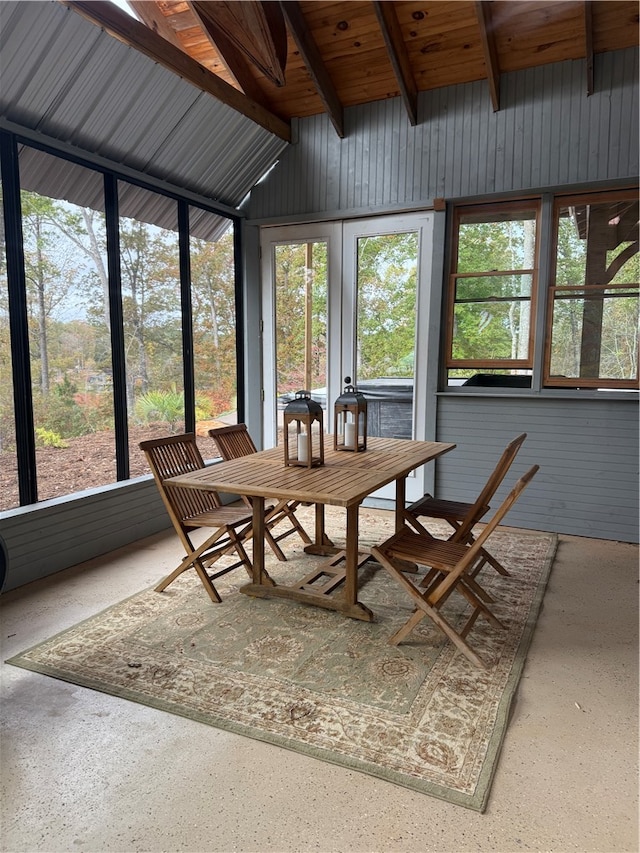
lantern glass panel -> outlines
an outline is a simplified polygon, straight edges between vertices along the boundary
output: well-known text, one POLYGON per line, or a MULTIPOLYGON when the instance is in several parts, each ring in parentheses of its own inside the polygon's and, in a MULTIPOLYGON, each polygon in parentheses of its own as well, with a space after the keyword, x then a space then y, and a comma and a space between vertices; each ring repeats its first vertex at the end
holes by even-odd
POLYGON ((324 464, 324 436, 323 413, 322 408, 310 398, 309 392, 298 392, 295 399, 286 408, 284 412, 284 457, 285 465, 311 468, 324 464))
POLYGON ((347 384, 343 392, 336 401, 334 408, 334 449, 358 452, 366 449, 367 422, 367 407, 366 398, 350 384, 350 378, 346 376, 345 380, 347 384))

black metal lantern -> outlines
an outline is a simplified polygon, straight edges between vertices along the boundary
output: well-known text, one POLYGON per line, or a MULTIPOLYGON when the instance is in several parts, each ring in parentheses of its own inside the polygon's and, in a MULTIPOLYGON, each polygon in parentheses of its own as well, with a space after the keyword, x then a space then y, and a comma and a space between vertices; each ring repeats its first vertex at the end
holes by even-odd
POLYGON ((324 465, 324 436, 323 413, 322 407, 316 402, 312 400, 309 392, 304 390, 296 393, 295 398, 286 407, 284 411, 284 462, 286 466, 298 466, 310 468, 324 465))
POLYGON ((365 396, 352 385, 350 377, 345 377, 346 386, 342 394, 337 398, 334 408, 334 449, 355 452, 366 450, 367 438, 367 404, 365 396))

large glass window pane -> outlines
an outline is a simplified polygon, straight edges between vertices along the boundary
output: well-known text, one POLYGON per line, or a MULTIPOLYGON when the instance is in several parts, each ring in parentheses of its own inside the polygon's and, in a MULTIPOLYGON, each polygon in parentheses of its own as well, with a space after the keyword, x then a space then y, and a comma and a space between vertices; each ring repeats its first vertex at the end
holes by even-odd
MULTIPOLYGON (((117 479, 113 383, 120 381, 119 354, 111 354, 112 333, 124 342, 124 388, 127 403, 130 477, 147 473, 146 461, 138 445, 142 439, 185 431, 185 409, 181 277, 178 225, 177 201, 120 180, 118 186, 122 329, 112 329, 104 205, 103 174, 23 145, 19 151, 30 365, 32 381, 38 498, 44 500, 112 483, 117 479)), ((234 249, 233 232, 226 218, 194 207, 190 208, 194 360, 197 425, 206 442, 202 455, 212 456, 213 444, 204 431, 214 423, 237 421, 237 381, 234 249)), ((19 504, 5 246, 3 236, 0 260, 0 461, 1 511, 19 504)))
POLYGON ((327 423, 326 404, 327 368, 327 242, 306 242, 276 245, 274 259, 276 302, 276 369, 277 373, 276 390, 281 415, 282 409, 298 390, 310 390, 313 398, 325 409, 325 424, 327 423))
POLYGON ((555 278, 551 290, 552 329, 547 346, 546 385, 635 388, 638 382, 638 337, 640 258, 638 252, 638 227, 639 205, 636 193, 621 192, 598 196, 560 199, 556 206, 556 253, 555 278))
POLYGON ((17 507, 19 503, 13 393, 12 368, 8 303, 8 290, 6 262, 4 220, 1 199, 2 188, 0 183, 0 511, 17 507))
POLYGON ((78 191, 77 198, 92 199, 93 207, 65 200, 55 186, 61 170, 59 161, 50 155, 24 147, 20 154, 21 196, 35 432, 38 498, 43 500, 114 482, 116 478, 111 356, 108 313, 104 214, 96 208, 102 205, 101 176, 79 166, 73 166, 78 191))
POLYGON ((185 407, 183 383, 182 334, 177 203, 136 188, 134 193, 121 181, 118 186, 120 210, 120 249, 127 402, 129 434, 130 474, 135 476, 146 471, 146 463, 138 445, 141 440, 183 432, 185 427, 185 407))
POLYGON ((457 278, 454 308, 454 323, 453 358, 460 360, 491 359, 516 359, 527 356, 529 340, 520 330, 529 330, 532 283, 532 276, 528 274, 515 275, 487 275, 480 277, 457 278))
POLYGON ((447 363, 449 384, 460 384, 478 373, 530 374, 533 350, 532 315, 536 274, 537 208, 509 203, 504 205, 460 208, 456 211, 454 240, 455 254, 450 284, 450 308, 447 332, 447 363))
POLYGON ((368 398, 368 431, 371 435, 411 439, 413 434, 413 396, 418 256, 418 232, 359 236, 357 246, 357 386, 368 398))
POLYGON ((220 217, 198 209, 190 208, 190 256, 192 296, 196 431, 199 446, 205 459, 217 455, 217 450, 208 435, 209 428, 237 423, 237 377, 234 240, 233 226, 220 217))
POLYGON ((496 270, 507 270, 530 269, 534 267, 536 210, 494 209, 489 212, 483 209, 477 209, 468 213, 460 213, 458 229, 458 248, 457 273, 486 272, 496 270))
POLYGON ((597 336, 599 351, 597 370, 597 380, 635 380, 638 374, 638 328, 639 314, 638 295, 638 285, 621 289, 607 289, 595 295, 588 291, 558 289, 555 294, 550 366, 552 377, 579 378, 582 359, 582 342, 590 333, 597 336), (594 314, 598 317, 597 326, 588 333, 586 328, 594 314))

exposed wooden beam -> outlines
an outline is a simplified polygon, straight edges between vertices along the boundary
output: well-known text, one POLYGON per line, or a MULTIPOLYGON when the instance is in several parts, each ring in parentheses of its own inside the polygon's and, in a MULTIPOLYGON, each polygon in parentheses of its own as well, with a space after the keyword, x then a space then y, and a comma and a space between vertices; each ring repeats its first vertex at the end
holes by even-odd
POLYGON ((334 85, 323 62, 318 48, 304 18, 298 2, 294 0, 281 0, 280 5, 283 11, 285 19, 309 74, 339 137, 344 138, 344 123, 343 108, 334 85))
POLYGON ((490 92, 494 112, 499 111, 500 107, 499 98, 499 65, 492 23, 490 4, 487 0, 475 0, 476 11, 490 92))
POLYGON ((594 90, 594 63, 593 40, 592 4, 591 0, 586 0, 583 4, 584 20, 585 53, 586 61, 587 96, 593 95, 594 90))
POLYGON ((373 4, 383 36, 397 83, 409 117, 410 125, 417 126, 417 88, 415 83, 395 7, 393 2, 374 0, 373 4))
POLYGON ((181 48, 179 40, 174 30, 169 24, 154 0, 128 0, 129 5, 135 12, 143 24, 176 47, 181 48))
POLYGON ((212 73, 144 25, 134 19, 107 0, 59 0, 62 4, 75 11, 134 49, 138 50, 208 94, 247 117, 270 132, 286 141, 291 142, 291 129, 290 125, 212 73))
POLYGON ((263 94, 250 69, 249 64, 244 55, 227 36, 211 19, 206 13, 206 3, 196 2, 188 2, 195 19, 199 23, 211 44, 233 78, 247 97, 258 102, 263 98, 263 94))
POLYGON ((215 31, 223 33, 226 39, 230 42, 276 86, 281 87, 285 82, 284 72, 287 52, 287 32, 281 9, 276 4, 259 2, 259 0, 245 0, 241 2, 225 0, 195 0, 190 4, 197 12, 201 20, 211 24, 215 31))

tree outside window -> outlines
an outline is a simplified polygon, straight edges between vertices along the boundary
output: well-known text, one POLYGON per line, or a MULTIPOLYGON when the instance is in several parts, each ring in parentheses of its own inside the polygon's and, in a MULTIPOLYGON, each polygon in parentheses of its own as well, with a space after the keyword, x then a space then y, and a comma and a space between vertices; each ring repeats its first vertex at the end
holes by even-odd
MULTIPOLYGON (((1 217, 0 273, 0 512, 20 505, 17 447, 24 434, 17 435, 9 317, 20 322, 20 312, 10 313, 24 295, 26 314, 23 321, 28 338, 28 367, 17 380, 33 407, 34 477, 27 478, 37 486, 29 499, 45 500, 115 483, 119 479, 139 476, 149 471, 138 444, 141 439, 185 430, 185 379, 191 371, 195 379, 195 411, 188 411, 190 422, 237 419, 234 233, 225 217, 191 206, 194 231, 190 236, 190 276, 181 266, 177 200, 118 181, 120 212, 119 251, 110 246, 120 274, 121 301, 116 303, 118 288, 110 288, 103 175, 76 163, 65 166, 76 179, 64 190, 59 181, 68 174, 54 155, 25 146, 20 149, 20 220, 24 261, 24 284, 7 276, 3 221, 1 217), (115 393, 126 402, 129 459, 124 478, 115 459, 122 452, 116 441, 115 393), (122 377, 113 368, 112 335, 122 342, 125 369, 122 377), (194 347, 183 346, 183 320, 192 325, 194 347), (191 288, 191 311, 182 305, 183 290, 191 288), (112 317, 121 314, 121 326, 112 330, 112 317)), ((213 442, 204 434, 206 457, 213 454, 213 442)))
POLYGON ((640 264, 638 223, 639 207, 637 193, 619 192, 595 195, 558 198, 555 205, 555 267, 549 297, 550 326, 547 341, 545 365, 545 384, 550 386, 638 388, 638 337, 640 264))
POLYGON ((447 367, 449 380, 467 378, 479 372, 488 371, 501 374, 530 373, 532 367, 533 347, 532 319, 537 277, 537 227, 539 208, 536 202, 458 208, 455 213, 454 260, 450 283, 450 306, 447 333, 447 367))

